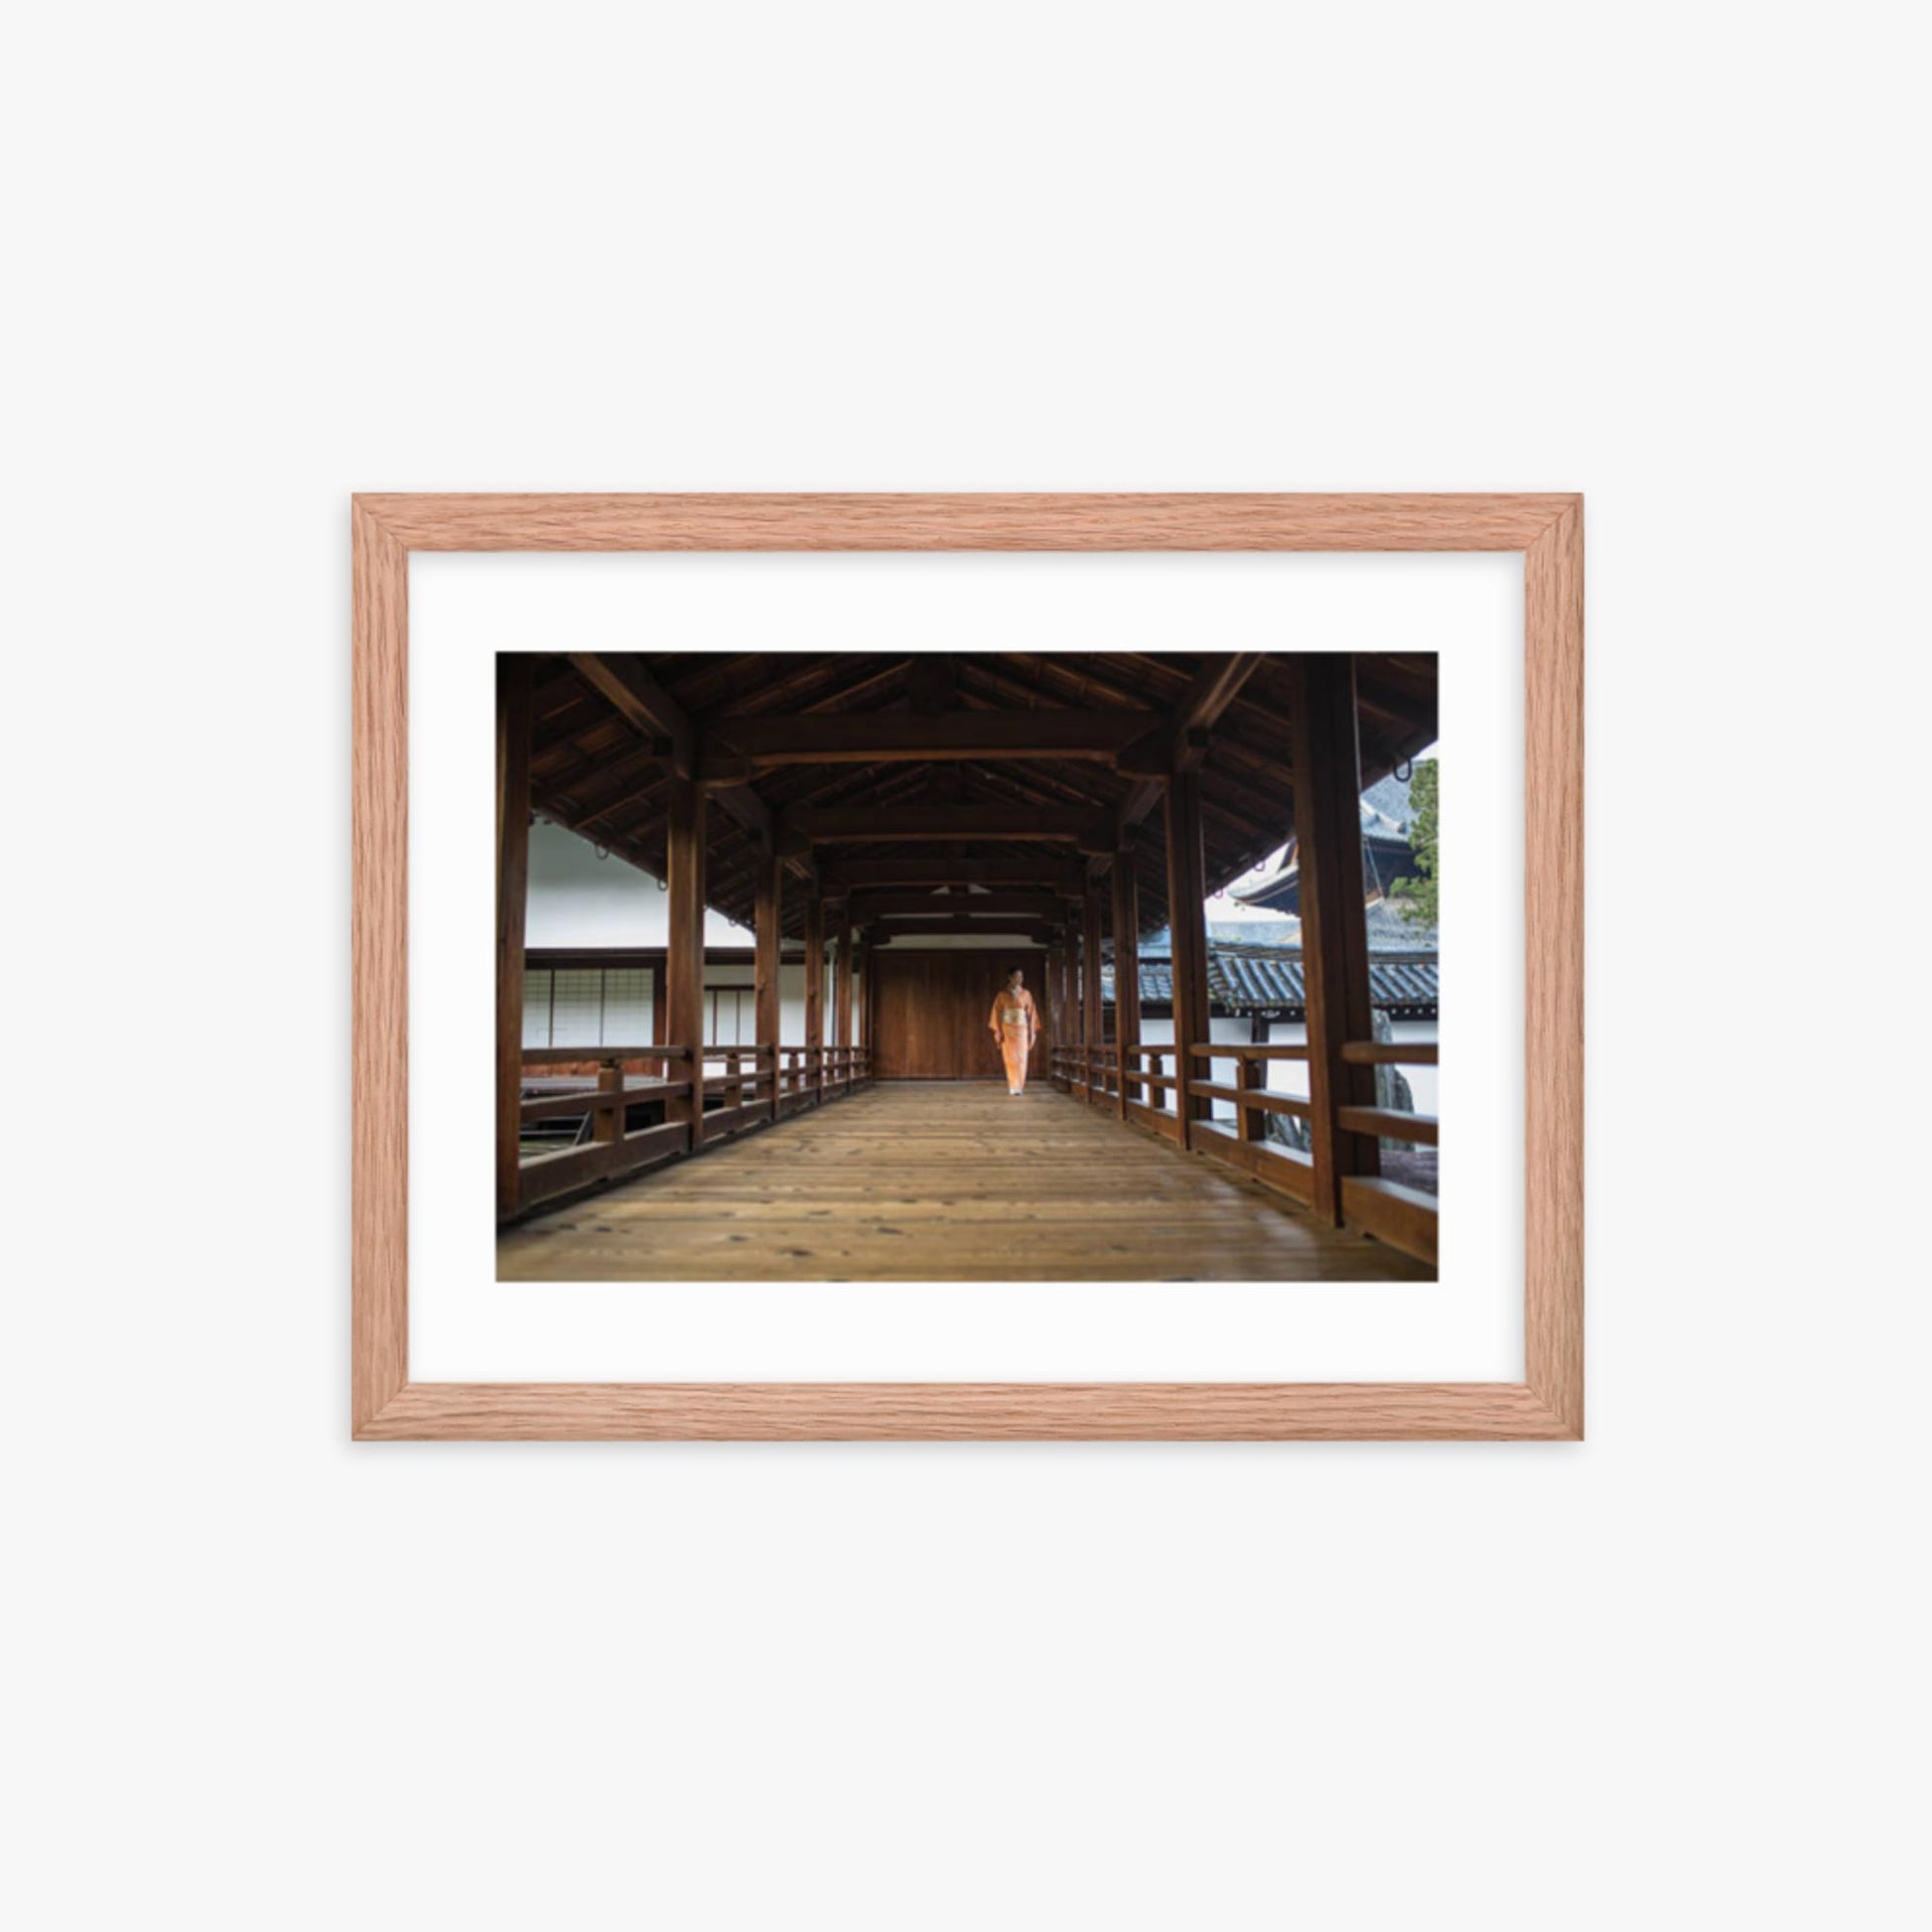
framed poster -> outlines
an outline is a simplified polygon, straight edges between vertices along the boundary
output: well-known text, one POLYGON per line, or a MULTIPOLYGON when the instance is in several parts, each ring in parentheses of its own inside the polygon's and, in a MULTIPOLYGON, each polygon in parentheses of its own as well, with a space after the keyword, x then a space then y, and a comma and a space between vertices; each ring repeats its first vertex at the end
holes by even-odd
POLYGON ((1582 500, 1574 496, 366 496, 352 504, 355 706, 353 1428, 358 1439, 946 1438, 1575 1439, 1583 1433, 1582 500))

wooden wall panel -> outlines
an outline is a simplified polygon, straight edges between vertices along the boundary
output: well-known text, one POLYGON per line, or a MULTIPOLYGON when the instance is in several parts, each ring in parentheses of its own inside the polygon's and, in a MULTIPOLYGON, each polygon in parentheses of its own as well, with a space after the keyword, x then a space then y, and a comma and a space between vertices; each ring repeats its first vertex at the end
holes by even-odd
POLYGON ((1025 946, 988 951, 902 952, 892 946, 873 955, 877 977, 876 1004, 875 1077, 879 1079, 1003 1079, 1002 1061, 987 1024, 994 999, 1014 966, 1021 967, 1041 1014, 1042 1026, 1029 1068, 1030 1078, 1044 1078, 1049 1044, 1044 1027, 1044 952, 1025 946))

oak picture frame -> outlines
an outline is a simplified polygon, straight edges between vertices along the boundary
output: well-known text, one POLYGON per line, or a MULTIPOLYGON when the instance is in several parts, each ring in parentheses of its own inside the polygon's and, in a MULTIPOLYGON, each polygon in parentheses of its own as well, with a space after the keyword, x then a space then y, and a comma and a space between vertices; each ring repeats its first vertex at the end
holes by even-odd
POLYGON ((358 494, 351 500, 353 728, 351 1426, 355 1440, 1581 1440, 1584 1428, 1584 942, 1583 921, 1584 576, 1583 497, 1573 494, 358 494), (408 1358, 407 959, 408 560, 414 551, 1503 551, 1525 558, 1526 1013, 1524 1380, 1519 1383, 413 1383, 408 1358))

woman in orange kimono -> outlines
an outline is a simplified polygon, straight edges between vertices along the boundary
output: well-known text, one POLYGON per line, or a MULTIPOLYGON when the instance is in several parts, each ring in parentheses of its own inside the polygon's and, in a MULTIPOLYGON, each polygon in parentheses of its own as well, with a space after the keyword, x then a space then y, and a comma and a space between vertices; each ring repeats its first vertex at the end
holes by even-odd
POLYGON ((995 1001, 991 1017, 991 1030, 1003 1055, 1011 1094, 1017 1096, 1024 1092, 1030 1053, 1037 1032, 1036 1012, 1032 995, 1024 988, 1024 973, 1016 968, 1010 975, 1008 984, 995 1001))

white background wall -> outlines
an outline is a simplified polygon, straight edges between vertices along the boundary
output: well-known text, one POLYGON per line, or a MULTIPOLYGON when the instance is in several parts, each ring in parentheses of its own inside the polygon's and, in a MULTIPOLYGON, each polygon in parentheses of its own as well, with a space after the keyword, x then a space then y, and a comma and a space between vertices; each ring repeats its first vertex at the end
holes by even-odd
MULTIPOLYGON (((59 939, 71 998, 134 1019, 145 1058, 209 1070, 207 960, 233 960, 220 1015, 244 1081, 174 1081, 97 1157, 44 1132, 17 1149, 8 1241, 12 1746, 11 1917, 34 1928, 807 1927, 1818 1928, 1922 1920, 1922 1377, 1928 1337, 1897 1018, 1869 1006, 1870 924, 1811 920, 1799 1009, 1787 973, 1740 971, 1733 908, 1685 829, 1814 743, 1862 824, 1917 822, 1914 736, 1882 718, 1923 638, 1922 76, 1896 7, 1092 8, 557 9, 532 17, 352 0, 328 18, 225 8, 39 10, 16 23, 7 140, 17 173, 7 504, 16 908, 59 939), (347 1441, 347 492, 354 487, 1586 487, 1590 493, 1590 1440, 1581 1447, 352 1448, 347 1441), (1677 1103, 1685 1066, 1725 1109, 1708 1134, 1677 1103), (1760 1127, 1784 1121, 1804 1154, 1802 1188, 1760 1127), (1781 1052, 1807 1038, 1802 1111, 1781 1052)), ((1775 876, 1840 908, 1887 903, 1889 862, 1816 770, 1776 817, 1775 876)), ((99 1051, 53 1027, 16 1041, 17 1098, 97 1077, 99 1051)))

